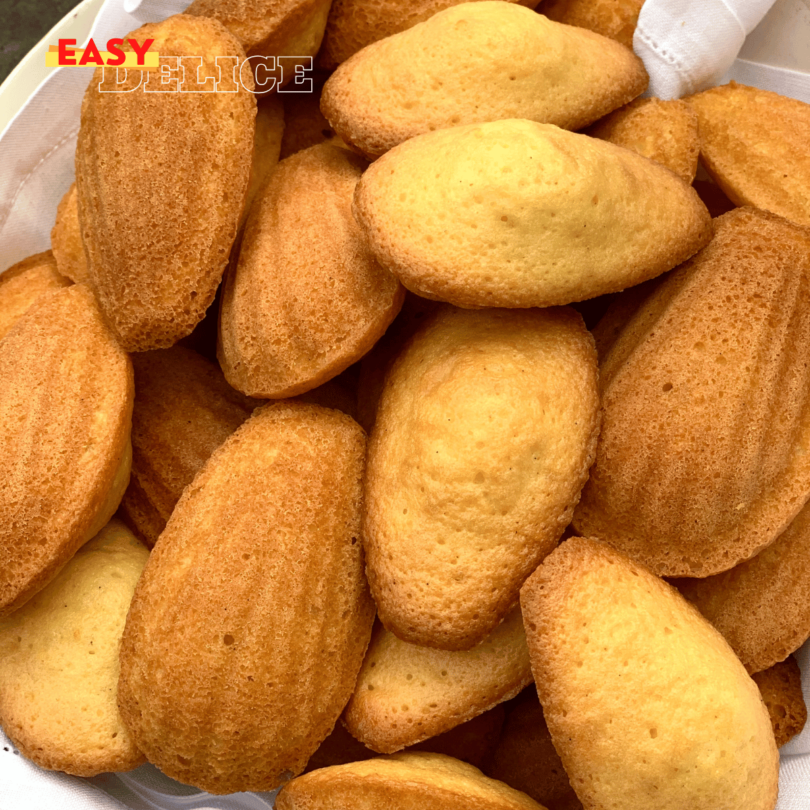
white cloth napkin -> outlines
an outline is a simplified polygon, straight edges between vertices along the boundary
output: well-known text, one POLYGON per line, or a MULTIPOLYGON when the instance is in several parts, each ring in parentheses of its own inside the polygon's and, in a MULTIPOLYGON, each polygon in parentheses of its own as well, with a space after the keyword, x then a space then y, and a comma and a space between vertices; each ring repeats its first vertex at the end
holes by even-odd
POLYGON ((644 62, 650 77, 648 94, 664 99, 676 99, 716 84, 732 66, 747 36, 763 18, 775 0, 647 0, 642 7, 634 37, 634 50, 644 62))
MULTIPOLYGON (((75 147, 82 96, 92 73, 92 68, 55 69, 0 136, 0 271, 26 256, 48 248, 58 202, 73 180, 75 147)), ((745 38, 774 0, 647 0, 642 10, 634 45, 650 73, 653 92, 663 98, 677 97, 718 81, 731 65, 734 78, 810 102, 810 75, 734 60, 745 38)), ((41 770, 15 752, 12 743, 0 732, 0 810, 120 810, 126 806, 135 810, 265 810, 272 806, 272 794, 237 794, 227 797, 212 797, 173 782, 148 765, 127 774, 106 774, 89 780, 41 770)), ((106 0, 90 33, 97 42, 124 35, 148 21, 158 21, 185 9, 191 0, 106 0)), ((810 806, 810 728, 783 749, 778 810, 808 810, 810 806)), ((810 643, 797 654, 804 676, 805 699, 810 703, 810 643)))

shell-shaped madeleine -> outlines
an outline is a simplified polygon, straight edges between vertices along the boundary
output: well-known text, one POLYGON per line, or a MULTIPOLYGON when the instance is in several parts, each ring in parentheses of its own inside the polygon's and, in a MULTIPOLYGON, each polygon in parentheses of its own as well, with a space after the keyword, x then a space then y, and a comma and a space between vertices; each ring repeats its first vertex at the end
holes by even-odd
POLYGON ((8 333, 13 326, 41 296, 70 285, 72 281, 58 272, 56 262, 50 250, 29 257, 17 263, 0 274, 0 341, 8 333))
MULTIPOLYGON (((318 66, 331 71, 358 51, 372 43, 408 29, 441 11, 461 3, 466 0, 409 0, 408 4, 397 0, 375 0, 374 4, 363 0, 333 0, 330 10, 323 44, 318 55, 318 66)), ((538 5, 538 0, 506 0, 533 8, 538 5)))
POLYGON ((758 689, 722 636, 673 588, 644 568, 605 544, 589 539, 569 538, 540 565, 521 590, 521 602, 534 677, 552 739, 583 807, 604 810, 681 810, 690 806, 721 810, 773 810, 777 797, 779 758, 769 717, 758 689))
POLYGON ((55 224, 51 232, 51 239, 53 254, 56 260, 57 268, 61 274, 76 283, 89 282, 89 276, 82 238, 78 210, 78 199, 75 181, 62 198, 58 206, 55 224))
POLYGON ((722 634, 750 673, 762 671, 783 660, 810 639, 810 600, 806 597, 810 591, 810 504, 808 504, 774 542, 755 556, 727 571, 704 579, 683 579, 673 583, 722 634))
POLYGON ((516 604, 519 587, 541 559, 553 549, 570 519, 593 458, 598 428, 597 372, 594 345, 579 315, 570 309, 473 311, 444 307, 413 338, 388 372, 369 446, 364 529, 369 579, 380 617, 386 628, 407 642, 448 650, 468 650, 488 636, 516 604))
POLYGON ((573 520, 578 532, 606 540, 661 575, 705 577, 731 568, 773 542, 787 527, 810 496, 810 368, 806 360, 810 345, 810 232, 775 216, 740 208, 716 220, 716 236, 707 248, 661 283, 638 310, 604 355, 600 372, 604 420, 595 463, 573 520))
POLYGON ((280 403, 261 408, 215 452, 185 492, 154 549, 135 594, 122 642, 119 704, 124 720, 149 761, 174 778, 213 793, 271 789, 305 768, 308 759, 333 727, 352 692, 369 639, 374 611, 365 578, 359 530, 365 441, 363 430, 344 414, 311 405, 280 403))
MULTIPOLYGON (((128 71, 125 85, 114 92, 100 92, 99 83, 113 79, 98 67, 84 97, 76 157, 78 207, 90 278, 102 312, 126 350, 137 351, 169 347, 192 331, 212 302, 227 262, 248 188, 256 111, 255 96, 243 87, 235 84, 232 92, 208 92, 217 73, 216 57, 245 57, 237 40, 217 21, 178 14, 160 23, 146 25, 129 35, 138 41, 154 40, 152 47, 162 58, 177 57, 185 78, 182 92, 171 79, 160 92, 161 72, 128 71), (202 86, 195 85, 194 70, 181 63, 184 56, 202 58, 197 74, 202 86)), ((248 71, 241 71, 243 81, 252 82, 248 71)))
POLYGON ((84 542, 93 537, 114 514, 128 481, 131 458, 129 442, 134 391, 131 364, 102 319, 91 291, 84 285, 74 285, 47 295, 34 304, 0 343, 0 563, 0 616, 14 611, 50 582, 84 542))
POLYGON ((699 122, 701 159, 708 172, 733 203, 740 206, 754 206, 774 213, 805 226, 810 226, 810 201, 807 190, 810 180, 810 166, 806 156, 806 146, 810 137, 810 104, 772 92, 731 82, 727 85, 715 87, 685 99, 697 113, 699 122))
POLYGON ((361 668, 353 696, 346 708, 343 721, 351 734, 374 751, 392 753, 446 731, 513 697, 532 680, 520 609, 516 609, 480 644, 468 651, 446 651, 417 646, 401 640, 382 628, 374 635, 361 668))
POLYGON ((92 776, 102 772, 130 770, 144 761, 119 715, 116 699, 119 670, 119 644, 133 592, 148 557, 148 550, 115 518, 74 556, 51 583, 12 616, 0 620, 0 724, 21 752, 39 766, 82 776, 92 776))
POLYGON ((213 452, 248 418, 259 403, 238 393, 227 384, 219 368, 193 351, 180 345, 167 349, 133 355, 136 390, 132 424, 133 461, 130 482, 121 504, 123 515, 134 531, 151 547, 156 542, 184 489, 193 479, 213 452))
POLYGON ((324 87, 320 107, 330 123, 343 140, 371 159, 407 140, 431 131, 462 125, 507 119, 526 119, 573 130, 582 128, 635 98, 646 88, 648 78, 642 62, 628 48, 592 32, 556 23, 519 4, 497 1, 458 4, 403 32, 372 44, 339 67, 324 87))
POLYGON ((694 254, 711 239, 710 217, 694 191, 669 170, 629 150, 553 126, 519 119, 450 128, 413 138, 384 155, 366 170, 355 192, 354 210, 375 255, 414 293, 465 307, 527 307, 565 304, 624 289, 665 272, 694 254))
POLYGON ((340 373, 369 350, 393 320, 402 304, 405 292, 395 277, 379 265, 368 249, 351 212, 352 197, 365 163, 344 149, 324 144, 302 151, 281 162, 255 202, 245 230, 235 271, 231 270, 226 278, 221 308, 218 354, 225 376, 232 385, 250 396, 278 398, 304 393, 340 373))
POLYGON ((288 783, 276 797, 276 810, 374 810, 378 808, 420 808, 424 810, 531 810, 544 810, 541 806, 524 794, 486 776, 477 768, 448 756, 434 753, 410 752, 324 768, 304 775, 288 783))

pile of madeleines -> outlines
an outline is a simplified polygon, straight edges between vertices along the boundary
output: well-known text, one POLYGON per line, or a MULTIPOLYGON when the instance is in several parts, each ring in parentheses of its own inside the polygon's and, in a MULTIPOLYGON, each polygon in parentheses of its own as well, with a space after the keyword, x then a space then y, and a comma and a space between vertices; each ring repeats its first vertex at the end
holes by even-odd
POLYGON ((0 275, 0 724, 22 754, 44 767, 84 776, 152 763, 169 776, 212 793, 275 790, 278 810, 477 808, 481 810, 772 810, 777 800, 779 749, 807 719, 794 652, 810 635, 810 105, 734 83, 675 101, 642 98, 648 75, 630 47, 641 0, 492 1, 196 0, 185 13, 132 32, 164 56, 203 56, 196 83, 215 73, 217 55, 314 55, 317 87, 313 93, 189 92, 142 92, 140 71, 127 71, 123 93, 101 93, 99 68, 83 99, 74 184, 59 206, 51 250, 18 263, 0 275))

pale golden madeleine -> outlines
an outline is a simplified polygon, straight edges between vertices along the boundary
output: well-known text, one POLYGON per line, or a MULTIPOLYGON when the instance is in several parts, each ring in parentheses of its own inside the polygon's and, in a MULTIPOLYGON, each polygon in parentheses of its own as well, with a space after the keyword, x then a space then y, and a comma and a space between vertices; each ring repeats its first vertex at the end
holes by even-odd
POLYGON ((240 394, 228 385, 218 367, 191 350, 180 345, 170 349, 136 354, 132 357, 135 373, 135 399, 132 423, 133 460, 130 481, 121 503, 123 517, 137 535, 150 547, 157 541, 183 492, 215 450, 248 418, 259 403, 240 394))
POLYGON ((727 85, 715 87, 686 99, 698 115, 701 145, 701 159, 708 172, 732 202, 739 206, 749 205, 770 211, 805 226, 810 226, 810 198, 806 192, 810 182, 810 163, 805 156, 810 133, 810 105, 772 92, 731 82, 727 85))
POLYGON ((383 628, 379 628, 372 639, 351 699, 344 712, 344 723, 352 734, 370 748, 381 753, 392 753, 446 731, 513 697, 532 680, 523 624, 519 609, 515 609, 483 642, 470 650, 454 652, 421 647, 401 640, 383 628))
POLYGON ((669 168, 690 185, 695 177, 700 149, 697 114, 687 103, 681 100, 663 101, 655 97, 635 100, 602 119, 588 129, 587 134, 635 151, 669 168))
POLYGON ((807 708, 802 691, 801 672, 794 657, 791 656, 781 662, 752 676, 760 691, 769 713, 777 746, 781 747, 802 732, 807 720, 807 708))
POLYGON ((148 556, 148 550, 115 518, 74 556, 54 581, 12 616, 0 620, 0 724, 18 749, 38 766, 90 777, 102 772, 130 770, 145 761, 119 716, 116 699, 119 670, 119 645, 132 595, 148 556))
MULTIPOLYGON (((329 14, 324 40, 318 56, 318 65, 330 71, 361 49, 374 42, 405 30, 447 8, 460 4, 465 0, 410 0, 406 3, 396 0, 377 0, 371 3, 366 0, 333 0, 329 14)), ((538 0, 508 0, 532 8, 538 4, 538 0)))
POLYGON ((128 481, 131 459, 129 441, 134 393, 131 362, 104 323, 91 291, 84 285, 73 285, 43 297, 30 308, 0 343, 0 563, 0 616, 13 612, 51 581, 80 547, 106 524, 118 506, 128 481))
POLYGON ((810 605, 807 595, 810 590, 810 504, 807 504, 777 540, 752 558, 725 572, 703 579, 682 579, 674 584, 724 636, 750 673, 762 671, 781 661, 804 644, 810 636, 810 605))
POLYGON ((377 810, 381 808, 400 808, 407 810, 544 810, 541 806, 524 794, 486 776, 473 766, 440 753, 405 753, 321 769, 304 775, 288 783, 277 796, 275 806, 279 810, 377 810))
POLYGON ((603 356, 600 369, 603 419, 596 460, 573 520, 578 533, 606 540, 663 576, 707 577, 734 567, 771 544, 789 525, 810 496, 810 370, 806 359, 810 348, 810 231, 773 215, 751 209, 737 209, 715 220, 716 237, 700 254, 662 281, 640 306, 603 356))
POLYGON ((304 393, 342 372, 370 349, 395 317, 404 300, 404 289, 392 274, 381 267, 368 249, 351 212, 352 194, 364 168, 363 160, 343 149, 322 143, 281 162, 255 202, 243 238, 236 268, 228 273, 221 303, 218 354, 223 371, 230 384, 251 397, 280 398, 304 393))
POLYGON ((649 82, 642 61, 625 47, 589 31, 555 23, 525 7, 498 0, 457 5, 408 30, 367 47, 338 68, 325 84, 320 104, 324 114, 342 139, 367 157, 375 157, 417 135, 454 126, 506 119, 528 119, 573 130, 582 128, 640 95, 649 82))
POLYGON ((51 250, 25 258, 0 274, 0 340, 10 331, 13 326, 38 299, 46 294, 70 285, 72 281, 58 272, 56 262, 51 250))
POLYGON ((621 147, 547 125, 517 119, 445 129, 409 140, 378 159, 364 174, 355 193, 354 210, 375 255, 414 293, 465 307, 526 307, 565 304, 624 289, 667 271, 699 250, 711 238, 710 217, 694 191, 664 167, 621 147))
MULTIPOLYGON (((235 83, 222 87, 236 92, 201 92, 214 81, 207 79, 197 86, 193 69, 185 70, 185 92, 178 92, 177 81, 168 81, 163 92, 155 92, 161 73, 129 70, 123 88, 132 92, 98 92, 105 70, 98 67, 84 97, 76 157, 78 207, 90 278, 102 312, 124 348, 130 352, 169 347, 192 331, 212 302, 228 259, 248 189, 256 112, 255 96, 235 83)), ((160 23, 143 26, 129 36, 140 41, 154 39, 153 50, 166 57, 203 57, 196 75, 201 79, 217 75, 216 56, 245 56, 240 44, 218 21, 177 14, 160 23)), ((252 87, 250 73, 242 70, 244 80, 252 87)), ((116 71, 108 69, 108 82, 116 71)))
POLYGON ((267 64, 267 72, 288 85, 294 78, 297 64, 310 69, 312 59, 318 51, 324 35, 331 0, 195 0, 186 10, 186 14, 218 20, 238 39, 248 57, 282 57, 283 80, 279 71, 274 73, 269 62, 257 59, 251 61, 259 91, 267 78, 264 73, 267 64), (257 72, 257 65, 263 66, 257 72), (291 57, 304 57, 297 60, 291 57))
POLYGON ((629 48, 633 47, 633 38, 638 19, 644 0, 544 0, 540 11, 551 19, 562 23, 587 29, 620 42, 629 48))
POLYGON ((579 315, 571 309, 467 311, 445 306, 414 336, 387 375, 369 445, 364 528, 369 579, 382 623, 400 638, 415 644, 449 650, 467 650, 485 639, 514 607, 523 581, 555 546, 568 523, 592 461, 599 425, 596 358, 593 342, 579 315))
POLYGON ((90 281, 82 238, 78 210, 78 199, 75 181, 58 204, 56 220, 51 233, 52 250, 57 264, 57 268, 62 275, 77 283, 90 281))
POLYGON ((584 810, 678 810, 701 807, 716 810, 773 810, 777 796, 779 759, 770 720, 757 687, 724 639, 678 592, 643 567, 606 545, 590 539, 569 538, 541 564, 520 592, 534 677, 552 739, 584 810))
POLYGON ((152 553, 135 594, 122 641, 118 707, 140 750, 167 775, 212 793, 273 789, 301 770, 333 727, 352 692, 371 632, 374 609, 364 574, 360 524, 365 434, 346 414, 293 402, 271 404, 260 409, 214 453, 185 491, 152 553))

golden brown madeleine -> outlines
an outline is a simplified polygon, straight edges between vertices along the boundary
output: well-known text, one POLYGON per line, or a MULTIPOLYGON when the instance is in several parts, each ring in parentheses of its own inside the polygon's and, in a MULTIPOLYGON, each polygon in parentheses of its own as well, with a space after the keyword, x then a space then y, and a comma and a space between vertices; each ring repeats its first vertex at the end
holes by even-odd
POLYGON ((521 600, 534 677, 552 739, 579 799, 587 810, 682 810, 691 806, 721 810, 772 810, 776 803, 779 759, 768 714, 756 686, 722 636, 674 589, 644 568, 605 544, 589 539, 573 538, 560 545, 538 568, 521 590, 521 600))
POLYGON ((352 696, 344 712, 344 723, 351 734, 371 749, 380 753, 392 753, 442 733, 514 696, 533 680, 520 610, 516 608, 483 642, 470 650, 453 652, 422 647, 402 641, 381 626, 372 638, 352 696))
POLYGON ((342 140, 337 136, 320 110, 320 100, 321 86, 317 85, 314 93, 298 93, 285 95, 284 102, 285 127, 281 147, 280 158, 284 159, 298 152, 320 143, 327 142, 335 146, 345 146, 342 140))
POLYGON ((85 542, 95 535, 112 517, 127 485, 131 463, 130 430, 134 394, 131 362, 104 323, 91 291, 84 285, 73 285, 43 297, 30 308, 0 343, 0 563, 0 617, 13 612, 48 584, 85 542))
POLYGON ((752 676, 759 689, 770 716, 777 746, 781 747, 802 732, 807 720, 807 708, 803 696, 800 669, 794 657, 791 656, 781 662, 752 676))
POLYGON ((284 106, 279 95, 273 94, 258 100, 249 188, 240 220, 240 230, 247 218, 252 203, 278 163, 285 126, 284 106))
POLYGON ((190 349, 176 346, 169 349, 132 355, 136 390, 132 424, 133 461, 130 482, 121 504, 122 515, 130 526, 150 547, 154 545, 172 513, 184 489, 193 479, 213 452, 248 418, 259 403, 238 393, 227 384, 219 368, 190 349))
POLYGON ((354 210, 375 255, 414 293, 466 307, 526 307, 565 304, 626 288, 656 276, 685 260, 707 243, 711 235, 709 214, 693 190, 665 168, 635 153, 606 142, 529 121, 509 120, 438 131, 409 140, 377 160, 364 174, 355 194, 354 210))
MULTIPOLYGON (((248 56, 287 57, 314 57, 319 50, 324 34, 331 0, 250 0, 195 0, 184 12, 190 15, 218 20, 238 39, 248 56)), ((298 60, 288 59, 283 60, 283 80, 285 84, 289 83, 295 74, 295 65, 311 65, 311 58, 298 60)), ((257 75, 260 89, 265 80, 264 75, 257 75)))
POLYGON ((803 225, 810 225, 810 198, 806 192, 810 181, 810 163, 805 156, 810 133, 810 105, 775 93, 731 82, 727 85, 710 89, 686 99, 698 115, 701 145, 701 159, 710 175, 730 199, 738 206, 750 205, 772 212, 803 225))
MULTIPOLYGON (((499 705, 441 734, 409 747, 404 751, 426 751, 451 756, 480 768, 491 755, 498 741, 505 715, 503 705, 499 705)), ((342 722, 338 722, 333 730, 309 760, 305 772, 327 767, 374 758, 378 755, 351 735, 342 722)))
POLYGON ((635 100, 605 117, 588 129, 587 134, 635 151, 671 169, 687 183, 691 184, 695 177, 700 147, 697 115, 687 103, 681 100, 665 101, 654 97, 635 100))
POLYGON ((87 263, 82 238, 78 212, 78 201, 75 181, 62 198, 57 208, 56 220, 51 233, 51 239, 52 249, 59 272, 64 276, 76 283, 89 282, 87 263))
MULTIPOLYGON (((396 0, 377 0, 371 3, 366 0, 333 0, 328 19, 324 41, 318 56, 319 65, 328 70, 332 70, 360 50, 377 41, 408 29, 447 8, 461 4, 464 0, 410 0, 406 3, 396 0)), ((507 0, 533 9, 539 0, 507 0)))
POLYGON ((404 810, 538 810, 545 810, 526 795, 486 776, 473 766, 442 754, 417 752, 408 752, 325 768, 308 773, 289 782, 277 795, 275 806, 278 810, 378 810, 382 808, 400 808, 404 810))
MULTIPOLYGON (((104 69, 98 68, 84 97, 76 157, 79 214, 91 281, 103 314, 126 350, 137 351, 169 347, 193 330, 211 304, 227 262, 248 188, 256 111, 255 97, 241 86, 237 92, 177 92, 176 82, 167 84, 166 92, 146 92, 159 81, 160 72, 144 73, 130 69, 124 87, 132 92, 98 92, 104 69)), ((216 76, 216 56, 245 56, 239 44, 217 21, 177 14, 158 24, 144 26, 130 35, 140 42, 154 38, 152 49, 164 57, 202 56, 198 76, 216 76)), ((195 91, 194 70, 185 70, 185 88, 195 91)))
POLYGON ((369 580, 383 625, 406 642, 448 650, 467 650, 485 639, 514 607, 523 581, 555 546, 569 521, 593 457, 599 425, 596 358, 593 342, 577 313, 570 309, 468 311, 444 306, 412 339, 388 373, 369 446, 364 527, 369 580))
POLYGON ((633 48, 633 38, 639 15, 644 0, 544 0, 540 11, 550 19, 570 25, 587 29, 620 42, 629 48, 633 48))
POLYGON ((806 359, 810 346, 810 232, 775 216, 750 209, 738 209, 715 220, 716 237, 698 256, 666 278, 642 305, 602 359, 600 370, 603 422, 595 463, 573 520, 579 533, 606 540, 661 575, 705 577, 733 567, 772 543, 784 531, 810 496, 810 375, 806 359))
POLYGON ((352 692, 369 639, 374 612, 363 570, 360 518, 365 441, 364 431, 345 414, 301 403, 276 403, 260 409, 215 452, 185 491, 153 552, 135 594, 122 642, 119 705, 125 722, 148 759, 171 777, 213 793, 273 789, 281 784, 287 772, 298 773, 333 727, 352 692))
POLYGON ((102 772, 130 770, 145 761, 119 716, 116 699, 119 670, 119 645, 134 588, 148 557, 148 550, 115 518, 74 556, 51 583, 12 616, 0 620, 0 724, 20 751, 39 766, 82 776, 92 776, 102 772))
POLYGON ((247 223, 235 272, 228 272, 221 305, 218 357, 229 384, 252 397, 279 398, 304 393, 337 375, 367 352, 386 329, 401 307, 405 292, 395 277, 381 267, 369 251, 351 213, 352 195, 365 163, 347 150, 323 144, 301 152, 281 162, 257 199, 247 223))
POLYGON ((647 87, 648 79, 642 61, 622 45, 588 31, 556 23, 520 5, 497 0, 456 5, 431 17, 428 21, 367 47, 338 68, 324 86, 320 108, 336 132, 347 143, 371 159, 417 135, 454 126, 507 119, 526 119, 574 130, 582 128, 635 98, 647 87))
POLYGON ((727 571, 705 579, 684 579, 674 582, 676 586, 724 636, 750 673, 767 669, 799 648, 810 636, 810 503, 803 509, 776 541, 750 559, 727 571))
POLYGON ((507 706, 507 715, 499 742, 492 756, 483 769, 487 775, 525 793, 550 810, 581 810, 582 806, 573 789, 552 741, 537 695, 536 689, 533 684, 507 706))
POLYGON ((70 285, 71 281, 58 272, 56 262, 51 250, 28 257, 0 273, 0 340, 10 331, 13 326, 38 299, 46 294, 70 285))

